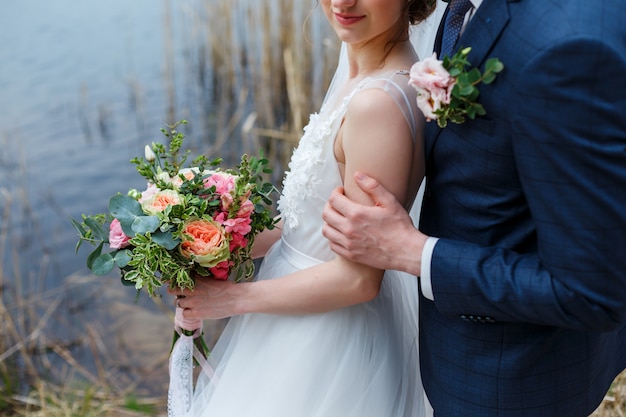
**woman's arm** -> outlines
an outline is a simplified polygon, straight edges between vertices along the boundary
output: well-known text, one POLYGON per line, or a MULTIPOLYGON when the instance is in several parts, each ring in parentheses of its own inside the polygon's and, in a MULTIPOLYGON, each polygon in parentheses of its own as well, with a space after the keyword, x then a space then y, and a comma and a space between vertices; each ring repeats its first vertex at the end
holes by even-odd
POLYGON ((255 237, 251 252, 251 256, 254 260, 265 256, 268 251, 275 242, 279 240, 282 232, 283 225, 283 221, 281 219, 278 224, 277 223, 273 229, 265 229, 255 237))
POLYGON ((172 294, 186 297, 178 303, 184 310, 184 319, 216 319, 248 313, 289 314, 302 314, 324 312, 371 300, 378 294, 381 273, 363 265, 351 263, 340 258, 275 279, 240 283, 207 279, 198 280, 194 291, 168 290, 172 294))
MULTIPOLYGON (((186 296, 180 302, 185 318, 213 319, 248 313, 302 314, 328 311, 368 301, 378 295, 383 271, 338 257, 331 261, 275 279, 235 284, 231 282, 208 280, 199 280, 193 292, 172 290, 173 294, 186 296)), ((338 136, 335 149, 345 182, 344 188, 348 197, 365 204, 373 204, 369 197, 354 183, 353 176, 357 169, 367 172, 381 181, 401 202, 405 201, 414 151, 414 144, 406 120, 391 97, 381 89, 369 89, 361 92, 351 100, 343 125, 338 136)))

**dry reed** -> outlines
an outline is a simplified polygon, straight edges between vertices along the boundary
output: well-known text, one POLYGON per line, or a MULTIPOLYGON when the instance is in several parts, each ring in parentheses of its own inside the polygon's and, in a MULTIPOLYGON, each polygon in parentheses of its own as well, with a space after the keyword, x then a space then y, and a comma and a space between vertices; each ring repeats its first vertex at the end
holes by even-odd
POLYGON ((281 176, 309 115, 320 106, 338 57, 338 42, 313 1, 300 3, 289 0, 280 0, 259 2, 249 1, 204 0, 204 10, 196 11, 196 16, 202 16, 204 20, 197 20, 195 36, 205 36, 199 40, 198 62, 201 70, 209 71, 207 88, 213 109, 207 131, 210 145, 206 153, 236 160, 242 152, 255 153, 262 147, 270 160, 274 161, 276 176, 281 176))
MULTIPOLYGON (((42 291, 43 286, 29 281, 22 275, 13 275, 17 268, 9 270, 0 262, 0 416, 44 416, 48 417, 75 416, 122 416, 157 415, 166 408, 163 396, 151 397, 143 386, 145 382, 166 372, 168 342, 159 343, 164 353, 159 356, 153 355, 151 361, 123 360, 123 352, 111 350, 112 343, 122 332, 107 316, 89 313, 79 306, 75 312, 68 312, 68 307, 77 305, 69 295, 82 288, 94 287, 92 278, 68 277, 65 284, 53 289, 42 291)), ((0 189, 2 220, 0 231, 0 248, 11 253, 0 253, 0 260, 12 257, 14 266, 19 264, 18 245, 14 244, 17 237, 10 232, 11 210, 17 203, 8 189, 0 189)), ((92 303, 92 297, 83 293, 86 303, 92 303)), ((162 321, 170 326, 171 319, 164 315, 162 321)), ((133 316, 141 313, 140 308, 136 306, 133 316)), ((100 296, 106 295, 103 290, 97 289, 100 296)), ((159 378, 165 383, 165 376, 159 378)), ((164 392, 164 385, 158 392, 164 392)), ((21 206, 29 204, 25 200, 21 206)), ((41 267, 46 268, 43 260, 41 267)))

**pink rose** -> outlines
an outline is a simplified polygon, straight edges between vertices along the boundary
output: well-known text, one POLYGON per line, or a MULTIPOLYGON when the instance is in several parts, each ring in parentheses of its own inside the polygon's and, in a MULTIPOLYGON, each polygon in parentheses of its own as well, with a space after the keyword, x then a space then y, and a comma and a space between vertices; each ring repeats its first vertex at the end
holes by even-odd
POLYGON ((109 239, 109 245, 111 249, 120 249, 129 246, 129 243, 130 237, 126 235, 123 231, 120 223, 118 219, 114 218, 110 224, 109 239))
POLYGON ((152 183, 148 183, 147 188, 146 190, 142 192, 140 198, 138 199, 139 203, 142 203, 148 199, 153 197, 158 191, 160 191, 158 187, 154 184, 152 183))
POLYGON ((455 83, 455 79, 451 77, 447 70, 443 66, 442 61, 438 60, 435 53, 430 57, 417 62, 411 67, 409 84, 415 87, 418 87, 433 91, 441 89, 446 90, 455 83))
POLYGON ((144 212, 150 215, 156 215, 156 214, 164 211, 168 206, 172 206, 181 204, 183 200, 181 196, 177 192, 173 190, 159 190, 152 196, 148 198, 141 202, 141 205, 144 212))
POLYGON ((209 268, 214 267, 220 263, 227 260, 230 254, 229 247, 229 242, 225 235, 225 230, 219 223, 212 221, 201 219, 191 219, 186 222, 183 229, 182 237, 182 241, 180 245, 180 253, 185 257, 191 259, 200 265, 209 268))
POLYGON ((424 115, 425 119, 429 121, 437 118, 437 114, 433 113, 441 108, 441 100, 437 100, 436 98, 431 95, 430 91, 417 87, 414 88, 418 91, 417 100, 417 105, 424 115))
POLYGON ((221 195, 228 194, 234 189, 235 185, 235 176, 230 174, 225 173, 217 172, 204 179, 205 188, 209 188, 215 185, 216 193, 221 195))
POLYGON ((172 177, 171 184, 178 190, 182 184, 184 180, 189 181, 193 180, 193 179, 200 171, 196 168, 182 168, 177 174, 173 179, 172 177))
POLYGON ((225 280, 228 279, 230 273, 230 269, 232 265, 232 262, 228 261, 223 261, 218 264, 214 267, 209 269, 211 273, 215 279, 225 280))
POLYGON ((456 79, 452 77, 444 67, 441 61, 437 60, 435 53, 432 56, 416 63, 411 67, 409 84, 417 90, 418 94, 417 100, 418 106, 422 111, 428 120, 437 118, 434 112, 440 109, 442 105, 450 104, 452 89, 456 83, 456 79))
POLYGON ((243 248, 247 247, 248 243, 248 241, 245 237, 244 235, 237 233, 233 233, 231 236, 231 240, 229 246, 230 251, 232 252, 239 248, 243 248))

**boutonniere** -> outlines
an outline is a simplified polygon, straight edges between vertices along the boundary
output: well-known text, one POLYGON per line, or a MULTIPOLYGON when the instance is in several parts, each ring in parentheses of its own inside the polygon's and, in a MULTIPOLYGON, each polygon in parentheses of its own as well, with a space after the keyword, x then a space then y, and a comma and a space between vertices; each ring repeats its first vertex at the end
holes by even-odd
POLYGON ((439 127, 443 128, 447 126, 448 120, 453 123, 460 124, 464 122, 466 117, 473 119, 477 116, 483 116, 487 113, 484 108, 477 100, 479 95, 478 84, 491 84, 497 76, 505 67, 496 57, 487 60, 483 74, 478 68, 466 69, 470 64, 467 57, 472 48, 468 47, 459 51, 451 57, 446 56, 443 60, 438 60, 435 53, 430 57, 416 63, 411 67, 409 84, 418 91, 417 103, 427 120, 437 120, 439 127))

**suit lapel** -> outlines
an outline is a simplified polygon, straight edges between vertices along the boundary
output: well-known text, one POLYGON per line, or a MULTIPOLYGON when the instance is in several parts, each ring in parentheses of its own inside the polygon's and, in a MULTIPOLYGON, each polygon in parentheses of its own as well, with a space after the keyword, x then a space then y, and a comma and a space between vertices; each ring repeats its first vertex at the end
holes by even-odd
POLYGON ((508 7, 507 3, 520 0, 484 0, 458 41, 458 45, 459 49, 470 46, 472 50, 468 58, 473 66, 481 66, 487 57, 489 52, 508 23, 510 18, 508 7))
MULTIPOLYGON (((469 55, 468 58, 473 66, 481 66, 488 56, 488 54, 497 40, 510 19, 508 8, 508 3, 522 0, 484 0, 461 36, 458 42, 459 49, 464 47, 471 46, 472 50, 469 55)), ((431 153, 442 129, 438 127, 436 121, 430 121, 426 127, 426 155, 427 161, 431 161, 431 153)), ((435 50, 440 52, 443 22, 439 28, 435 43, 435 50)), ((442 21, 445 22, 445 14, 442 21)))

